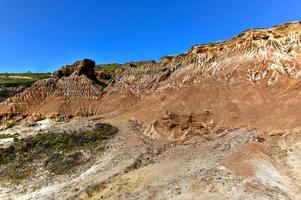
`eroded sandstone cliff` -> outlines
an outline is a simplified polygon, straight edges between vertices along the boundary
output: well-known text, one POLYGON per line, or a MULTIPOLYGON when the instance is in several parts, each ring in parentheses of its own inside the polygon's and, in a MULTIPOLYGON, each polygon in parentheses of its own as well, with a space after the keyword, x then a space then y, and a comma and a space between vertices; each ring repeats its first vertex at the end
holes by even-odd
POLYGON ((298 22, 285 24, 268 29, 258 29, 246 31, 228 41, 203 45, 198 45, 191 48, 188 53, 175 56, 165 56, 158 62, 153 61, 145 62, 129 63, 122 65, 118 71, 113 74, 105 74, 98 72, 94 72, 95 63, 89 59, 65 66, 53 73, 53 78, 35 83, 32 87, 0 104, 0 115, 3 122, 9 119, 20 119, 31 115, 48 116, 55 115, 78 116, 86 116, 117 111, 121 112, 125 110, 132 115, 138 115, 146 120, 150 121, 170 110, 175 111, 201 113, 205 110, 210 110, 216 114, 216 120, 221 121, 249 124, 267 128, 274 125, 278 127, 295 125, 299 119, 298 106, 300 67, 301 24, 298 22), (257 121, 258 117, 264 118, 269 126, 257 121), (283 119, 284 114, 287 118, 283 119))
MULTIPOLYGON (((86 118, 76 118, 67 123, 67 127, 81 129, 78 125, 83 119, 91 123, 108 122, 117 127, 120 131, 103 154, 97 154, 99 160, 88 169, 80 171, 73 177, 56 177, 55 184, 46 183, 37 186, 35 182, 16 190, 12 187, 7 187, 5 194, 11 197, 9 193, 24 199, 63 199, 67 197, 73 199, 264 199, 300 199, 300 162, 300 128, 301 112, 300 108, 301 72, 301 22, 293 22, 267 29, 248 30, 227 41, 211 44, 194 46, 185 54, 164 57, 159 61, 133 62, 122 65, 112 73, 95 68, 95 63, 90 60, 85 60, 63 67, 54 73, 52 78, 35 83, 32 87, 0 104, 1 121, 13 120, 18 121, 55 116, 94 116, 86 118)), ((55 126, 66 126, 52 122, 55 126)), ((17 127, 14 131, 22 132, 17 127)))

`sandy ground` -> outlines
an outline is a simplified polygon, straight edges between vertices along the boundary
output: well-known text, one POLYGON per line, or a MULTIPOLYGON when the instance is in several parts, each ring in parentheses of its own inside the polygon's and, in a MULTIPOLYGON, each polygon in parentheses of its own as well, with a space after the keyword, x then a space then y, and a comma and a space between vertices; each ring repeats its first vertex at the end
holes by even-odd
MULTIPOLYGON (((258 130, 240 129, 231 129, 218 133, 211 133, 205 137, 195 137, 185 141, 169 142, 162 142, 149 138, 138 131, 133 129, 130 122, 111 119, 105 120, 95 117, 83 119, 83 123, 79 123, 78 119, 65 124, 54 122, 49 119, 41 121, 37 127, 32 128, 32 133, 39 128, 48 129, 59 128, 63 129, 73 124, 81 124, 86 126, 90 123, 102 121, 110 121, 113 125, 117 125, 120 131, 117 136, 110 140, 106 151, 99 154, 98 159, 93 165, 71 176, 59 176, 48 182, 30 181, 18 186, 6 185, 0 186, 0 199, 18 199, 22 200, 33 199, 136 199, 300 199, 300 142, 298 142, 298 134, 289 133, 285 136, 264 136, 258 130)), ((11 132, 22 130, 22 126, 16 126, 11 132)), ((23 126, 24 130, 30 131, 23 126)))

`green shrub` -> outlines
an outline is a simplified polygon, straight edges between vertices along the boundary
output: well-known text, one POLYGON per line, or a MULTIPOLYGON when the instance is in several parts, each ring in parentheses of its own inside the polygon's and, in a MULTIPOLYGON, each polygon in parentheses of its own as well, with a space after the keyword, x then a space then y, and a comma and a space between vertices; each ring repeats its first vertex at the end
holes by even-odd
POLYGON ((0 134, 0 139, 14 138, 15 138, 19 135, 16 134, 12 135, 13 134, 0 134))
POLYGON ((108 124, 99 124, 95 130, 89 130, 82 132, 65 133, 45 132, 19 140, 15 140, 13 144, 9 147, 4 149, 0 147, 0 179, 13 180, 17 179, 19 180, 27 178, 30 175, 39 167, 39 163, 42 163, 42 167, 51 172, 59 175, 67 173, 71 173, 76 170, 78 166, 87 162, 81 152, 82 151, 92 152, 103 151, 104 147, 103 142, 118 131, 118 129, 108 124))
POLYGON ((8 122, 6 125, 6 129, 8 129, 12 128, 16 125, 15 122, 8 122))
POLYGON ((85 140, 92 141, 100 140, 109 138, 112 134, 111 133, 98 130, 88 130, 83 133, 83 137, 85 140))
POLYGON ((110 64, 100 64, 96 65, 96 69, 97 68, 104 70, 104 71, 113 73, 120 68, 121 65, 116 63, 112 63, 110 64))
POLYGON ((83 163, 82 156, 83 156, 81 152, 73 152, 69 154, 57 153, 55 153, 51 155, 47 159, 45 163, 45 164, 51 172, 56 173, 54 174, 61 175, 67 173, 74 170, 76 166, 81 165, 79 164, 83 163))

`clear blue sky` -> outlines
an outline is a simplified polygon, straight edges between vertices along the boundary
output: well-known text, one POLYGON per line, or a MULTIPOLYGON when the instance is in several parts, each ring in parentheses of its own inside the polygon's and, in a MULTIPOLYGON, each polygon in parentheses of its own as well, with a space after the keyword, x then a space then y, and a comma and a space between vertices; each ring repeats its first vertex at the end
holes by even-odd
POLYGON ((300 0, 207 0, 0 0, 0 72, 23 72, 29 70, 33 72, 44 72, 51 71, 62 65, 67 64, 79 59, 88 58, 94 59, 98 63, 122 62, 158 59, 164 55, 175 54, 186 52, 192 45, 228 39, 246 29, 258 27, 269 27, 281 23, 290 21, 301 20, 301 4, 300 0))

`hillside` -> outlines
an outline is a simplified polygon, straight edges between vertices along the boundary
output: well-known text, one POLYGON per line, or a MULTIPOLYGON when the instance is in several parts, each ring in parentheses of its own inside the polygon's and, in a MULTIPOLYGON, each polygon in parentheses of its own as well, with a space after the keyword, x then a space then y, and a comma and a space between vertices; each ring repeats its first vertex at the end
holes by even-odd
MULTIPOLYGON (((43 169, 42 162, 38 177, 23 180, 21 185, 4 182, 0 192, 5 198, 36 199, 217 199, 301 199, 300 121, 301 117, 300 103, 301 75, 301 22, 283 24, 267 29, 248 30, 227 41, 203 45, 195 45, 186 53, 174 56, 165 56, 158 61, 132 62, 120 65, 96 66, 94 61, 87 59, 62 67, 53 73, 51 78, 37 81, 31 87, 0 103, 0 117, 3 129, 2 134, 18 133, 17 138, 22 139, 38 134, 40 130, 52 132, 73 134, 77 132, 87 133, 83 130, 97 130, 98 124, 109 124, 119 132, 98 142, 105 146, 98 151, 80 148, 81 144, 71 149, 80 151, 87 162, 68 174, 50 175, 46 164, 43 169), (6 129, 9 123, 17 124, 11 129, 6 129)), ((15 144, 13 140, 8 140, 4 145, 3 149, 15 144)), ((7 169, 8 163, 3 161, 2 168, 7 169)), ((70 150, 59 156, 70 156, 70 150)), ((91 140, 83 140, 85 145, 90 144, 91 140)))
POLYGON ((44 73, 0 73, 0 102, 1 102, 8 98, 13 96, 18 93, 22 92, 25 88, 29 87, 35 82, 42 79, 49 78, 50 78, 50 74, 44 73))

